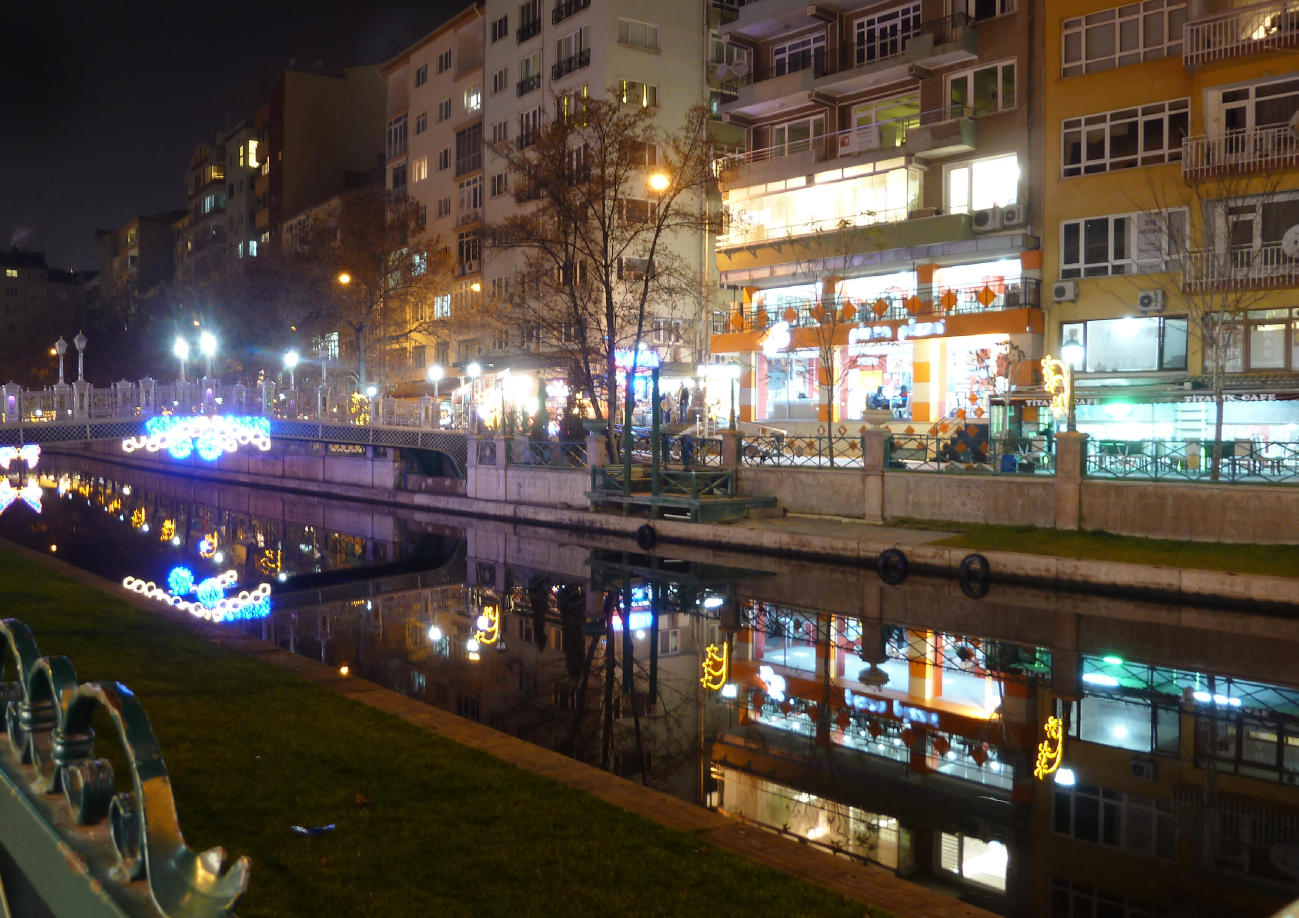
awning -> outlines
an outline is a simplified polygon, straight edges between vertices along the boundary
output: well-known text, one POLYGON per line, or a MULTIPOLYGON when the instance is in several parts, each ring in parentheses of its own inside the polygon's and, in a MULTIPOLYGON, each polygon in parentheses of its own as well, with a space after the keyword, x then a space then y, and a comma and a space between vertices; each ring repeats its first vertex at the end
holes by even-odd
MULTIPOLYGON (((1120 403, 1191 403, 1212 404, 1215 400, 1212 390, 1196 388, 1116 386, 1103 388, 1098 387, 1076 388, 1074 402, 1075 407, 1120 403)), ((1224 394, 1224 403, 1241 403, 1299 401, 1299 389, 1229 389, 1224 394)), ((1026 389, 990 398, 990 404, 998 406, 1051 407, 1052 396, 1041 389, 1026 389)))

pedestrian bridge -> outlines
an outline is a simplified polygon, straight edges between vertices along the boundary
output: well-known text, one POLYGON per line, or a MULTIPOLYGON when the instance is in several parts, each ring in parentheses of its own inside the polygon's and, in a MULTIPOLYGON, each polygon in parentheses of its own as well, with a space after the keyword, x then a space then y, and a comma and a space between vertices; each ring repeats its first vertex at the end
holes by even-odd
POLYGON ((258 387, 217 385, 206 381, 160 385, 150 379, 134 383, 125 381, 101 388, 81 382, 32 391, 11 383, 0 388, 0 446, 118 440, 143 436, 149 419, 162 416, 235 415, 267 418, 271 438, 429 451, 445 454, 463 478, 467 465, 467 439, 465 430, 440 427, 431 396, 407 401, 385 397, 344 399, 332 390, 283 390, 270 383, 258 387))

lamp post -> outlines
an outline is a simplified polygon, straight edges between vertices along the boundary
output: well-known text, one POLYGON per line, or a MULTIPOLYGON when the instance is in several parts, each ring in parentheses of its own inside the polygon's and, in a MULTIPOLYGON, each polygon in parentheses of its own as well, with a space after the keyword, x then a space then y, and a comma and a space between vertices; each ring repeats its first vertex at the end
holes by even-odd
POLYGON ((178 358, 180 373, 179 380, 182 384, 186 381, 185 374, 185 368, 189 353, 189 344, 184 338, 177 336, 174 341, 173 346, 173 354, 178 358))
POLYGON ((58 356, 58 385, 65 385, 64 374, 64 358, 69 343, 60 336, 53 346, 58 356))
POLYGON ((440 407, 439 388, 440 382, 444 375, 444 368, 439 364, 433 364, 427 368, 427 377, 434 387, 434 398, 432 423, 435 428, 440 428, 440 407))
POLYGON ((84 382, 84 352, 87 344, 87 340, 83 332, 79 331, 73 340, 73 344, 76 348, 78 352, 78 382, 84 382))
POLYGON ((212 372, 212 360, 217 348, 217 338, 210 332, 205 331, 200 335, 199 344, 200 353, 206 358, 206 378, 211 378, 212 372))
POLYGON ((295 378, 295 369, 299 361, 299 355, 296 350, 290 349, 284 354, 283 359, 284 367, 288 370, 290 378, 290 391, 296 391, 295 378))
POLYGON ((727 375, 729 379, 730 391, 730 410, 729 429, 736 430, 737 423, 738 382, 743 370, 742 366, 730 363, 727 367, 727 375))
POLYGON ((470 397, 470 417, 468 426, 471 433, 477 434, 478 430, 478 424, 476 398, 477 382, 482 372, 481 365, 475 361, 466 366, 466 373, 470 381, 471 390, 470 397))

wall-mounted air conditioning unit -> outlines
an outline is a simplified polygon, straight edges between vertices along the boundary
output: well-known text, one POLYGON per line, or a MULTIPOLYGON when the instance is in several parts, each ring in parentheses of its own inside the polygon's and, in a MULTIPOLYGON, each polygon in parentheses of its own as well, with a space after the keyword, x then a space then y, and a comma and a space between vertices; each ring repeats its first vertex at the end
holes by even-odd
POLYGON ((1161 290, 1148 290, 1138 293, 1137 305, 1140 311, 1147 314, 1155 314, 1163 312, 1165 304, 1165 292, 1161 290))
POLYGON ((1071 280, 1058 280, 1052 286, 1052 298, 1054 302, 1071 302, 1077 300, 1078 290, 1078 286, 1077 281, 1071 280))
POLYGON ((997 207, 975 210, 972 215, 972 227, 975 232, 987 232, 1001 229, 1003 225, 1002 208, 997 207))
POLYGON ((1155 761, 1151 758, 1135 756, 1130 760, 1130 772, 1132 777, 1138 780, 1149 782, 1153 782, 1156 778, 1157 774, 1157 767, 1155 761))
POLYGON ((1018 204, 1004 206, 1001 210, 1001 225, 1004 227, 1013 227, 1025 225, 1027 221, 1027 209, 1024 205, 1018 204))

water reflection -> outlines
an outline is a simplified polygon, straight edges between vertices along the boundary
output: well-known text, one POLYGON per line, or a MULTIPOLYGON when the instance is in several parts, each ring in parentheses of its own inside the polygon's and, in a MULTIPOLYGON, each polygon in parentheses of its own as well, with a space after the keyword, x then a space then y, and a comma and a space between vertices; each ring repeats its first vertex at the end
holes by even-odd
POLYGON ((1002 588, 976 602, 951 583, 913 578, 902 588, 885 587, 872 572, 695 551, 686 560, 648 557, 543 532, 478 521, 465 532, 431 515, 333 506, 330 521, 317 501, 266 494, 225 487, 206 496, 182 491, 195 485, 83 470, 70 479, 71 511, 23 521, 41 534, 0 519, 0 532, 33 541, 125 546, 117 555, 138 570, 178 557, 216 569, 203 551, 245 545, 244 566, 275 552, 273 612, 266 620, 238 625, 275 643, 459 714, 769 829, 884 867, 1007 915, 1264 915, 1299 894, 1299 686, 1293 670, 1299 626, 1290 619, 1002 588), (1063 766, 1045 782, 1032 777, 1043 725, 1052 715, 1063 721, 1063 766), (140 531, 172 519, 181 547, 140 531))

